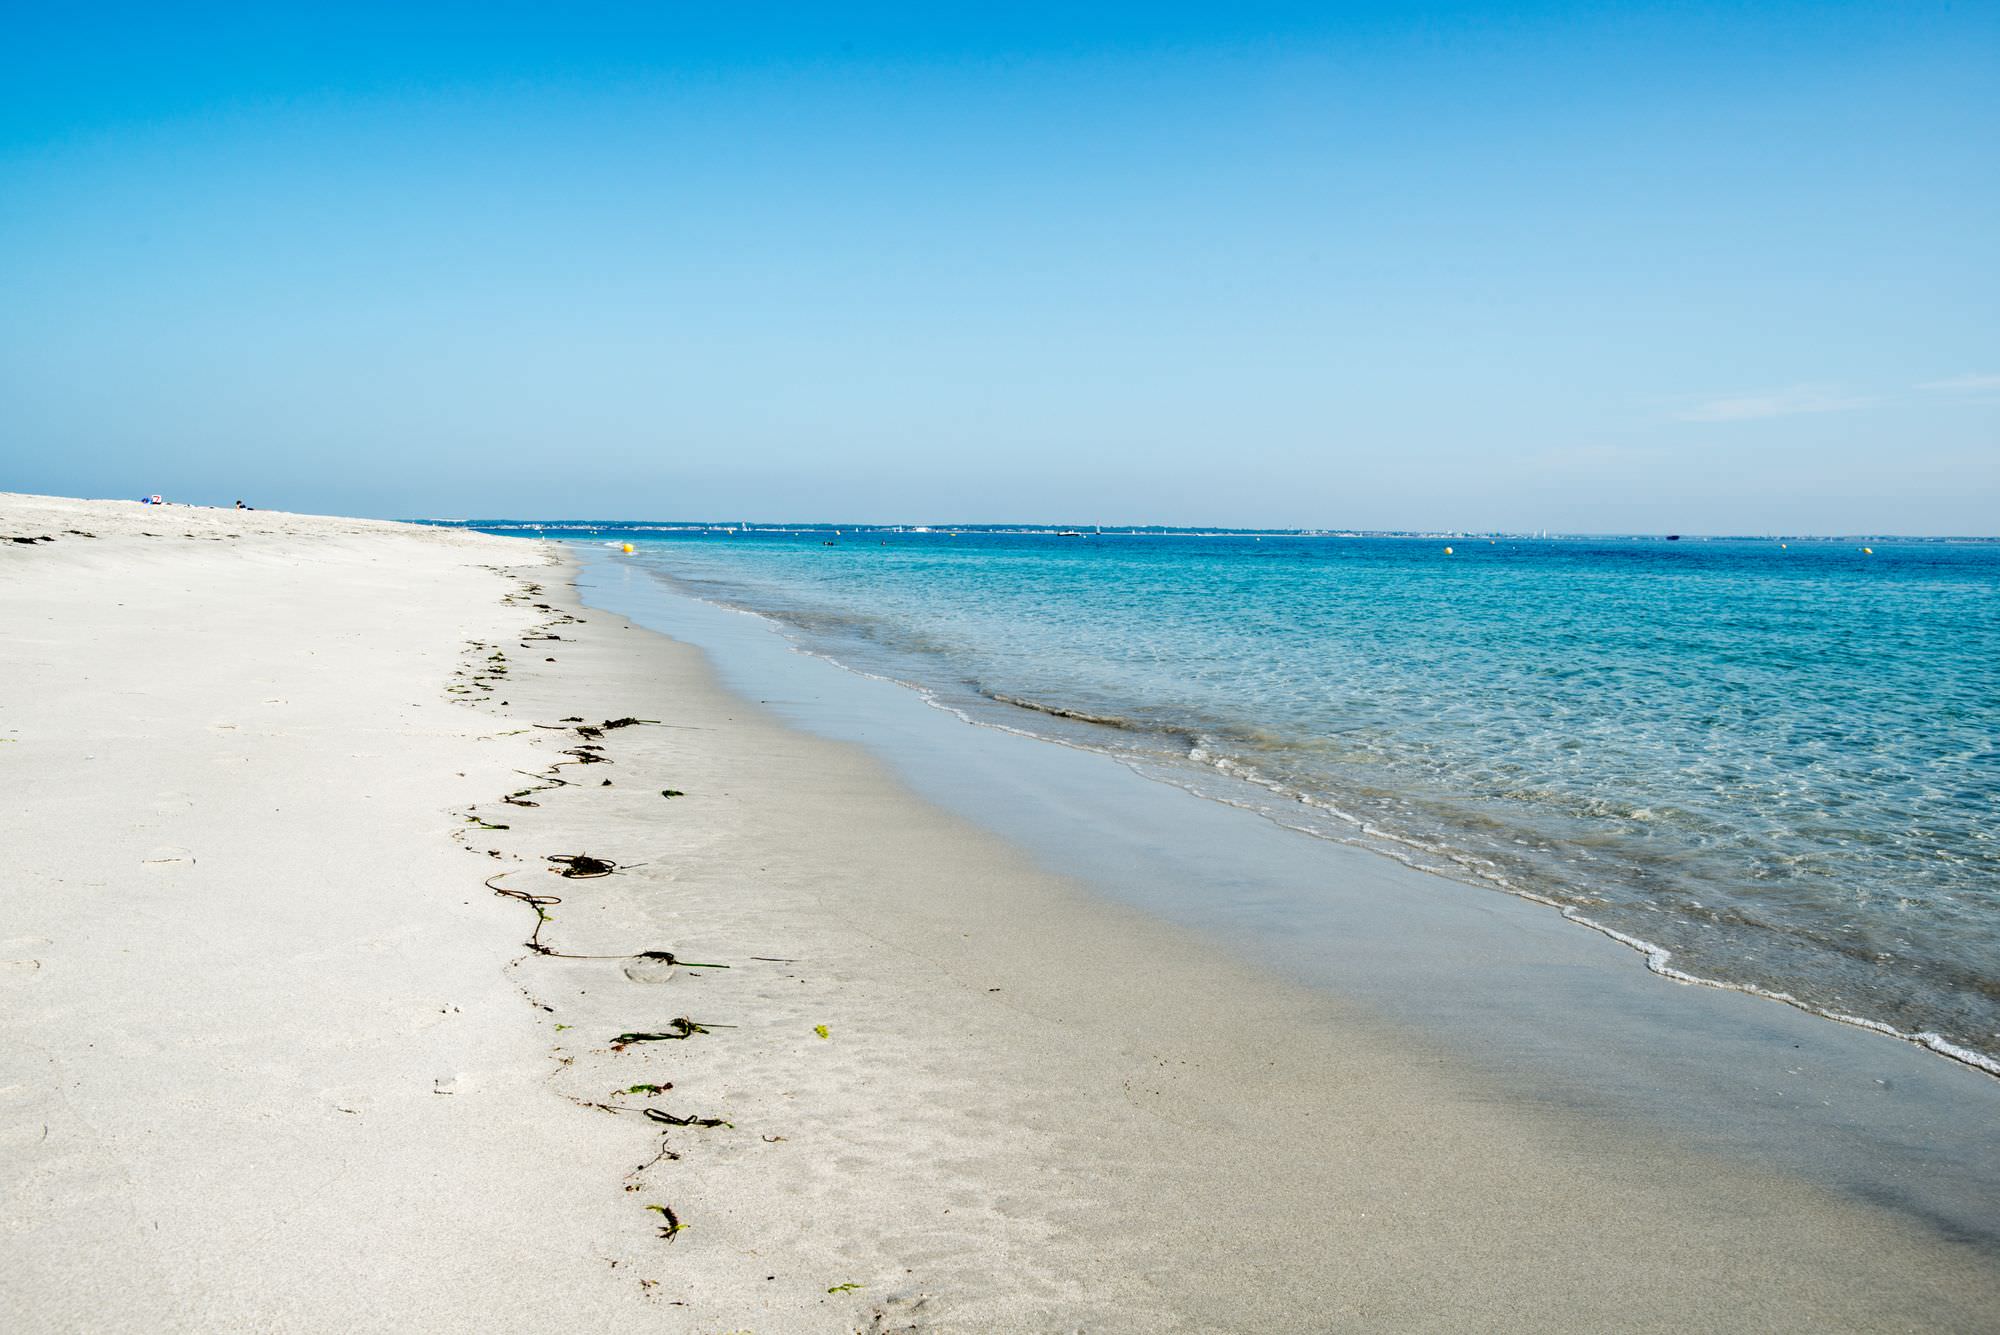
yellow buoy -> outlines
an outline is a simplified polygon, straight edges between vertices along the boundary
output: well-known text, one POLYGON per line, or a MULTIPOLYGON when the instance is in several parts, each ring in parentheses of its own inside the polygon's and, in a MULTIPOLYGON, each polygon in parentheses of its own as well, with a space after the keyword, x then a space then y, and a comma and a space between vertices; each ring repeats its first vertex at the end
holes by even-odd
POLYGON ((635 550, 634 545, 630 543, 625 543, 621 545, 623 554, 633 554, 635 550))
POLYGON ((1864 546, 1861 550, 1862 550, 1864 554, 1873 555, 1873 548, 1864 546))
POLYGON ((1444 548, 1444 552, 1447 556, 1453 554, 1453 548, 1449 546, 1444 548))

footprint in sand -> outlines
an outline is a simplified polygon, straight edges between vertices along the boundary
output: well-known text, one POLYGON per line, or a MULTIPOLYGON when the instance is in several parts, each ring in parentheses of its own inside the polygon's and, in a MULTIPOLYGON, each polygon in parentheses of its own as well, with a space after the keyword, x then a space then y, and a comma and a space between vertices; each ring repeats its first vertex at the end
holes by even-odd
POLYGON ((930 1295, 922 1293, 902 1293, 889 1296, 876 1303, 868 1313, 867 1324, 861 1329, 868 1335, 918 1335, 931 1329, 932 1303, 930 1295))
POLYGON ((0 979, 12 982, 25 981, 38 975, 42 969, 42 960, 31 956, 40 948, 53 944, 50 939, 38 936, 20 936, 0 941, 0 979))
POLYGON ((49 1090, 30 1081, 9 1079, 0 1084, 0 1147, 14 1154, 38 1146, 47 1140, 49 1133, 46 1109, 49 1102, 49 1090))
POLYGON ((623 964, 623 973, 629 980, 640 983, 659 984, 668 982, 675 973, 676 965, 672 956, 664 952, 649 952, 631 957, 623 964))
POLYGON ((47 1142, 50 1135, 49 1124, 41 1121, 23 1121, 18 1123, 0 1127, 0 1147, 14 1153, 23 1152, 47 1142))
POLYGON ((461 1008, 453 1003, 445 1002, 422 1007, 412 1014, 407 1025, 407 1032, 423 1032, 445 1023, 462 1014, 461 1008))

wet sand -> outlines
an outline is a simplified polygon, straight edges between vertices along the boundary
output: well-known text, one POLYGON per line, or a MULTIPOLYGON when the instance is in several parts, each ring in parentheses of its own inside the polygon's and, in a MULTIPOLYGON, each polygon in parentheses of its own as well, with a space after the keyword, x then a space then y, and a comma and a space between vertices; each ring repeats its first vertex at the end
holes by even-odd
POLYGON ((666 1330, 1979 1329, 2000 1297, 1990 1255, 1974 1242, 1596 1110, 1532 1103, 1384 1018, 1384 1001, 1306 985, 1047 866, 1047 859, 922 796, 863 748, 807 733, 723 687, 701 652, 577 603, 548 545, 354 521, 0 497, 0 538, 49 535, 50 543, 0 543, 0 737, 10 909, 0 956, 0 1195, 9 1263, 0 1274, 0 1321, 13 1330, 563 1330, 622 1321, 666 1330), (611 862, 613 874, 567 879, 551 854, 611 862))

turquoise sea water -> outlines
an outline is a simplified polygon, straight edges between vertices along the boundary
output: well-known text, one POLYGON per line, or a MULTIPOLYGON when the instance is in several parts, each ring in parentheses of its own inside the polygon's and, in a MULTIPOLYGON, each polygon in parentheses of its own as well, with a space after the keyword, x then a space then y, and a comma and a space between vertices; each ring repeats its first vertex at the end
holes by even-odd
POLYGON ((881 532, 855 529, 736 533, 609 525, 575 528, 480 524, 481 528, 636 544, 635 561, 697 596, 774 617, 804 648, 911 685, 969 719, 1114 753, 1145 773, 1302 829, 1500 890, 1541 897, 1648 950, 1655 967, 1788 996, 1810 1007, 1933 1037, 1932 1046, 2000 1054, 2000 544, 1799 541, 1529 540, 881 532))

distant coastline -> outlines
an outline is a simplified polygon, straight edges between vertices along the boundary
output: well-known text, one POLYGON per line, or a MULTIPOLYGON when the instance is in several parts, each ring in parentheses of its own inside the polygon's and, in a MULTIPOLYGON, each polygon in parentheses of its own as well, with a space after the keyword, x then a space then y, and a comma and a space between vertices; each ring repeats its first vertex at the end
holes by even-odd
POLYGON ((1756 542, 1771 541, 1813 543, 1866 541, 1917 544, 2000 543, 2000 535, 1903 535, 1889 532, 1744 534, 1580 532, 1435 529, 1280 528, 1068 523, 861 523, 841 521, 607 520, 423 517, 406 522, 498 532, 534 533, 552 536, 593 536, 614 531, 723 534, 728 533, 821 535, 831 533, 937 535, 980 533, 1037 536, 1075 534, 1085 537, 1297 537, 1363 539, 1538 541, 1625 541, 1756 542))

